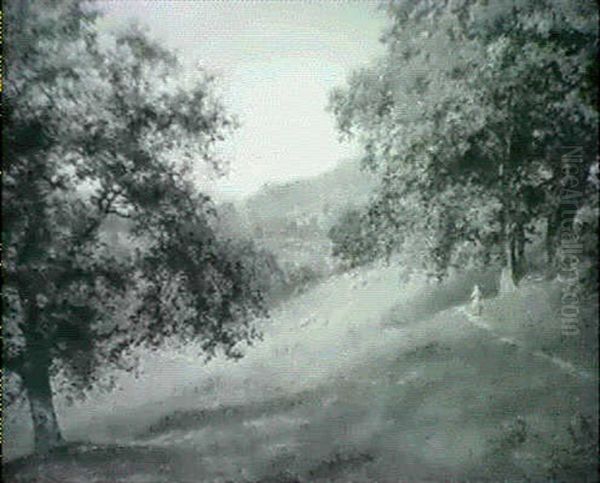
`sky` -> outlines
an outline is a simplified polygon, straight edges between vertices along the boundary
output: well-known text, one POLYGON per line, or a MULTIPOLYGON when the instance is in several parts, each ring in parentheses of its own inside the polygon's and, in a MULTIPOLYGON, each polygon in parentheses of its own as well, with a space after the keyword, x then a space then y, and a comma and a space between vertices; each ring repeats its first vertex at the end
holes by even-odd
POLYGON ((180 58, 189 69, 200 64, 219 75, 227 107, 241 120, 241 127, 222 149, 231 164, 228 178, 206 182, 204 188, 217 198, 234 199, 250 194, 266 183, 275 183, 313 176, 333 168, 339 160, 358 155, 358 146, 339 142, 333 115, 325 111, 329 92, 333 87, 343 85, 347 76, 353 69, 369 63, 384 51, 378 39, 385 25, 385 14, 377 8, 378 2, 363 0, 279 0, 275 1, 243 0, 99 0, 99 5, 106 15, 101 24, 103 29, 111 30, 133 20, 147 26, 152 36, 179 53, 180 58))

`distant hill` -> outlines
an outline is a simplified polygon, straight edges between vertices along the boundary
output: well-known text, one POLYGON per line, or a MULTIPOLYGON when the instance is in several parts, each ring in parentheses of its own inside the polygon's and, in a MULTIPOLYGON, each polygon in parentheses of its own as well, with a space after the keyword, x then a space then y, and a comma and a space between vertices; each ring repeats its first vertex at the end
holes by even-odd
POLYGON ((366 202, 375 185, 375 178, 361 171, 358 160, 343 160, 332 170, 314 177, 297 180, 283 184, 266 185, 256 194, 244 200, 239 207, 241 212, 245 214, 252 225, 265 223, 270 226, 273 222, 308 220, 312 217, 317 217, 320 225, 324 227, 336 219, 342 209, 350 205, 355 206, 366 202))
POLYGON ((228 230, 233 233, 237 232, 249 236, 274 253, 283 264, 310 267, 313 271, 321 273, 329 272, 333 265, 330 255, 330 249, 327 231, 346 207, 358 206, 366 203, 375 186, 375 181, 373 177, 361 171, 358 160, 343 160, 332 170, 314 177, 296 180, 288 183, 266 185, 257 193, 243 200, 223 205, 220 210, 228 230))

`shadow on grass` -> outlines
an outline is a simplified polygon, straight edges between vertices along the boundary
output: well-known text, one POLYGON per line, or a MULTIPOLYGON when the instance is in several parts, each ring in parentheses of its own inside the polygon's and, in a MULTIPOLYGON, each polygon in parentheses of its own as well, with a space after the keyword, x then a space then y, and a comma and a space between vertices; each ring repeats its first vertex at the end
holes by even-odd
POLYGON ((348 478, 350 473, 361 469, 367 465, 375 462, 375 458, 367 452, 349 451, 345 452, 335 452, 329 457, 322 460, 306 471, 299 473, 287 470, 281 471, 273 475, 254 481, 253 483, 300 483, 312 481, 325 481, 329 482, 338 481, 354 481, 348 478))
POLYGON ((326 388, 301 391, 297 393, 267 400, 248 403, 241 403, 237 405, 221 406, 216 408, 208 409, 177 411, 162 418, 137 435, 139 439, 148 439, 169 431, 184 430, 199 430, 209 425, 231 424, 240 423, 245 420, 268 416, 269 417, 292 410, 301 406, 313 404, 325 394, 326 388))
POLYGON ((101 445, 73 442, 55 449, 44 455, 31 455, 14 460, 3 465, 3 480, 7 482, 52 482, 83 481, 123 481, 140 474, 153 475, 155 481, 168 481, 172 468, 176 466, 176 459, 173 453, 162 448, 155 448, 147 446, 101 445))

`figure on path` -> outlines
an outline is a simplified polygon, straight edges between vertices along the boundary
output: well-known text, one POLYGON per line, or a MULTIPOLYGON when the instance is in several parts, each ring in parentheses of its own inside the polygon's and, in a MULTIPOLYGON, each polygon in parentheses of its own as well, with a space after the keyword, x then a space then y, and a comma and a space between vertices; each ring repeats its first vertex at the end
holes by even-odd
POLYGON ((473 290, 471 297, 471 310, 472 314, 476 316, 480 316, 483 308, 482 303, 482 295, 479 287, 476 283, 473 290))

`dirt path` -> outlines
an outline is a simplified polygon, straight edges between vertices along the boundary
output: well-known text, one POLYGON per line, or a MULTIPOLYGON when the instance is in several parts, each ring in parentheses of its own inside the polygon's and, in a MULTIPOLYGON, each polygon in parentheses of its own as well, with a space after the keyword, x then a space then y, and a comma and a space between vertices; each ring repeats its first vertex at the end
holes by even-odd
POLYGON ((594 375, 589 371, 581 368, 577 368, 574 364, 557 356, 547 354, 541 351, 537 350, 530 351, 524 342, 511 337, 502 336, 496 333, 490 324, 486 321, 485 317, 473 315, 469 310, 467 305, 456 307, 456 310, 466 318, 474 326, 489 332, 492 336, 496 338, 498 342, 515 346, 522 350, 527 351, 535 357, 545 360, 553 364, 556 368, 584 381, 589 381, 593 380, 594 375))

